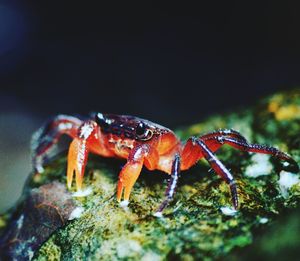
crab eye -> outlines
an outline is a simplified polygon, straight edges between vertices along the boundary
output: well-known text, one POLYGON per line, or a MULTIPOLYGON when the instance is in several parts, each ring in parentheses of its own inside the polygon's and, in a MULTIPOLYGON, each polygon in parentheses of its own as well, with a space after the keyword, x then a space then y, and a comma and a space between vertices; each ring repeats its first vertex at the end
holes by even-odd
POLYGON ((143 122, 140 122, 137 127, 136 130, 136 134, 139 136, 143 136, 144 132, 145 134, 146 128, 145 124, 141 123, 143 122))
POLYGON ((95 120, 97 124, 103 128, 107 128, 112 124, 114 120, 107 118, 101 113, 97 113, 95 117, 95 120))
POLYGON ((137 125, 136 130, 136 135, 138 139, 143 140, 148 140, 152 137, 153 133, 143 122, 141 122, 137 125))

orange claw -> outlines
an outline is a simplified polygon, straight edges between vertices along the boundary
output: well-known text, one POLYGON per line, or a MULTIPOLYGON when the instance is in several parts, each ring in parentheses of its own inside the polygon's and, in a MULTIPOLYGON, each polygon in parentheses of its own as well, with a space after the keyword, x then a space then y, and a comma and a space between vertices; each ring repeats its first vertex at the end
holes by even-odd
POLYGON ((86 146, 86 141, 75 138, 71 143, 69 148, 68 157, 67 179, 67 185, 69 189, 71 188, 74 174, 75 171, 76 179, 76 187, 77 191, 81 190, 83 181, 84 172, 87 161, 88 152, 86 146))
POLYGON ((120 203, 122 197, 123 189, 124 191, 124 201, 128 201, 130 196, 131 190, 139 176, 143 165, 143 161, 139 161, 141 162, 129 162, 125 165, 120 173, 119 178, 119 180, 117 188, 117 199, 120 203))

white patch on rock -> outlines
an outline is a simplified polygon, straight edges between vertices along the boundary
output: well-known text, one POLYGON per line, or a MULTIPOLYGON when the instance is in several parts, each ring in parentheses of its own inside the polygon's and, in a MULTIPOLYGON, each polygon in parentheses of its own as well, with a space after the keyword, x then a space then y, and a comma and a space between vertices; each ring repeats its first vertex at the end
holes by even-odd
POLYGON ((299 176, 296 174, 291 173, 286 171, 281 171, 280 173, 280 177, 278 182, 279 184, 280 191, 283 197, 286 198, 289 196, 289 189, 294 185, 300 182, 299 176))
POLYGON ((33 260, 32 259, 34 256, 34 252, 30 247, 27 251, 29 260, 33 260))
POLYGON ((142 248, 139 242, 135 240, 127 240, 123 242, 118 244, 117 247, 117 254, 119 258, 125 258, 134 256, 136 252, 137 253, 142 252, 142 248))
POLYGON ((265 224, 269 221, 268 218, 262 217, 264 218, 260 218, 259 223, 264 224, 265 224))
POLYGON ((269 161, 270 156, 265 154, 254 154, 251 158, 251 159, 253 163, 246 168, 245 173, 246 176, 255 178, 264 175, 268 175, 272 172, 273 168, 272 164, 269 161))
POLYGON ((120 202, 120 206, 123 208, 127 208, 127 207, 129 203, 129 201, 127 200, 122 201, 120 202))
POLYGON ((72 220, 80 217, 84 211, 84 208, 82 207, 76 207, 71 213, 68 219, 68 220, 72 220))
POLYGON ((221 207, 220 209, 224 215, 229 216, 234 216, 236 215, 238 211, 231 207, 230 207, 224 206, 226 207, 221 207))
POLYGON ((75 192, 71 195, 74 197, 85 197, 91 194, 92 192, 92 188, 90 187, 87 188, 83 190, 80 190, 76 192, 75 192))
POLYGON ((163 218, 163 216, 162 212, 158 212, 160 211, 156 212, 152 215, 158 218, 163 218))
POLYGON ((43 173, 44 171, 44 167, 41 165, 36 165, 36 169, 38 173, 43 173))
POLYGON ((159 261, 163 259, 156 253, 151 251, 152 252, 146 252, 141 259, 141 261, 159 261))

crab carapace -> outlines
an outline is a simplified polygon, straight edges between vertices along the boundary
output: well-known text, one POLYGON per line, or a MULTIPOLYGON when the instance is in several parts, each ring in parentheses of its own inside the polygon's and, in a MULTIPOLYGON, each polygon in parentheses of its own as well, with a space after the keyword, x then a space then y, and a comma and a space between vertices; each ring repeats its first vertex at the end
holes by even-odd
POLYGON ((294 166, 298 171, 298 165, 289 155, 273 147, 250 143, 237 131, 230 129, 222 129, 197 137, 190 137, 185 144, 181 142, 174 132, 167 128, 147 120, 132 116, 96 113, 90 119, 84 120, 71 116, 60 115, 52 119, 34 134, 32 142, 33 158, 33 164, 36 172, 43 172, 43 165, 49 151, 53 145, 57 143, 62 134, 67 134, 73 138, 69 147, 67 173, 67 187, 71 187, 74 174, 76 178, 76 190, 81 190, 88 154, 93 153, 105 157, 116 157, 128 160, 120 172, 117 187, 117 200, 128 204, 131 191, 144 165, 148 170, 161 170, 171 176, 165 193, 165 198, 155 213, 159 215, 173 198, 180 172, 188 169, 200 159, 205 158, 213 169, 229 186, 231 192, 233 208, 238 208, 238 198, 236 182, 230 172, 214 154, 222 145, 226 144, 240 150, 244 151, 269 154, 294 166))

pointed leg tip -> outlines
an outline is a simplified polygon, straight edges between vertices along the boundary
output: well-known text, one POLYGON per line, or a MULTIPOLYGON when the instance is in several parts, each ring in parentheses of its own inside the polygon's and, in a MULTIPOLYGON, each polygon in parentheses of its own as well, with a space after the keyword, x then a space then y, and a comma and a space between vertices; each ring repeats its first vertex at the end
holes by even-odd
POLYGON ((67 177, 67 188, 70 190, 72 187, 73 178, 71 177, 67 177))
POLYGON ((236 212, 239 208, 238 204, 234 204, 236 205, 233 205, 234 210, 236 210, 236 212))
POLYGON ((68 176, 67 181, 67 188, 70 190, 72 186, 72 178, 69 178, 68 176))
POLYGON ((236 210, 239 208, 239 201, 237 196, 233 198, 232 201, 233 208, 236 210))
POLYGON ((233 204, 233 209, 236 210, 238 210, 239 206, 238 198, 234 198, 233 201, 232 206, 233 204))
POLYGON ((76 173, 76 188, 77 192, 82 191, 83 180, 81 176, 80 175, 76 173))
POLYGON ((82 185, 80 184, 81 185, 77 184, 76 187, 76 191, 78 192, 82 192, 82 185))
POLYGON ((117 197, 116 197, 118 202, 120 203, 121 201, 122 196, 123 192, 123 187, 118 187, 117 192, 117 197))
POLYGON ((152 215, 158 218, 163 218, 163 216, 162 212, 158 211, 156 212, 152 215))
POLYGON ((72 186, 73 180, 73 171, 70 171, 68 168, 67 177, 67 188, 70 190, 72 186))

